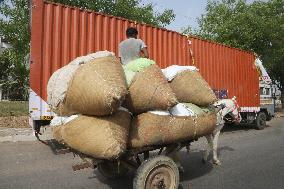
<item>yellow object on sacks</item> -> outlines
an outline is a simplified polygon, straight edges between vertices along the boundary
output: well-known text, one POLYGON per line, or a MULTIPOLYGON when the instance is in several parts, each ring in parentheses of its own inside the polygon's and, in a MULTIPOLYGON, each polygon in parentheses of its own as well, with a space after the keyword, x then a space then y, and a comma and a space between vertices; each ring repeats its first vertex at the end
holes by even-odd
POLYGON ((155 61, 151 60, 152 59, 143 58, 140 58, 136 59, 132 61, 131 61, 125 65, 124 66, 125 69, 135 72, 139 72, 148 67, 151 65, 155 64, 155 61))
POLYGON ((133 79, 136 74, 137 73, 130 70, 124 68, 125 77, 126 77, 127 86, 128 88, 131 84, 133 79))

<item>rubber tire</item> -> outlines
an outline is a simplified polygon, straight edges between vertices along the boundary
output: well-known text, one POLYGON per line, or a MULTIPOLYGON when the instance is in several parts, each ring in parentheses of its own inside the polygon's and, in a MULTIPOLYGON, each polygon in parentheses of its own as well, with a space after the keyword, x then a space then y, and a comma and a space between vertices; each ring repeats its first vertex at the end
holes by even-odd
POLYGON ((147 188, 146 187, 146 183, 148 176, 150 176, 151 171, 155 170, 155 168, 159 168, 158 169, 161 167, 170 169, 175 177, 173 187, 169 189, 178 189, 179 183, 179 171, 177 166, 174 161, 170 158, 166 156, 162 155, 160 155, 158 156, 152 157, 143 162, 139 167, 134 178, 133 185, 133 189, 149 189, 147 188))
POLYGON ((259 112, 257 115, 256 120, 256 124, 255 122, 256 129, 261 130, 265 128, 266 127, 266 123, 267 117, 265 112, 259 112))
POLYGON ((124 176, 128 173, 129 170, 124 165, 120 163, 120 165, 117 161, 111 162, 113 161, 105 161, 103 162, 98 164, 97 167, 100 174, 107 178, 111 179, 115 179, 120 178, 124 176))
POLYGON ((266 113, 267 117, 266 121, 271 121, 272 120, 272 116, 271 115, 267 115, 266 113))

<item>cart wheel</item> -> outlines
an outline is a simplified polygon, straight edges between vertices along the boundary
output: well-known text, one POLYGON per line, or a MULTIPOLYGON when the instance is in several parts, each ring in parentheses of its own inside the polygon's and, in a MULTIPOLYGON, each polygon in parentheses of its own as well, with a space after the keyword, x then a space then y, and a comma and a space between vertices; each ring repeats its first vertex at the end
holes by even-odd
POLYGON ((177 167, 173 160, 167 156, 159 155, 160 156, 153 157, 143 162, 136 172, 136 175, 133 182, 133 188, 136 189, 177 189, 179 184, 179 172, 177 167))
POLYGON ((111 162, 113 161, 105 161, 103 162, 98 164, 98 170, 104 177, 112 179, 118 178, 124 176, 128 171, 127 167, 126 167, 121 163, 117 161, 111 162))

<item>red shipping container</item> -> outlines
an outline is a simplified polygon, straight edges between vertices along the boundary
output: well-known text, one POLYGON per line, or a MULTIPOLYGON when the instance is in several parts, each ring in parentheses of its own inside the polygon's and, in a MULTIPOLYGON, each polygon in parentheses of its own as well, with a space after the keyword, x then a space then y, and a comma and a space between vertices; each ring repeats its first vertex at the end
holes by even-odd
POLYGON ((259 84, 257 72, 254 65, 255 57, 252 53, 233 48, 194 37, 188 37, 176 32, 150 26, 145 24, 141 24, 125 19, 106 15, 90 11, 39 0, 32 0, 31 37, 30 78, 30 110, 31 120, 35 120, 50 119, 53 114, 46 103, 47 93, 46 89, 48 80, 54 71, 67 64, 76 57, 84 55, 101 50, 106 50, 114 52, 118 56, 118 44, 126 38, 125 31, 129 26, 136 26, 139 32, 139 37, 147 44, 149 53, 151 59, 155 60, 160 67, 164 68, 171 65, 194 65, 199 68, 202 75, 206 79, 213 89, 223 89, 228 90, 228 97, 236 96, 237 100, 243 111, 259 111, 260 104, 259 97, 259 84))

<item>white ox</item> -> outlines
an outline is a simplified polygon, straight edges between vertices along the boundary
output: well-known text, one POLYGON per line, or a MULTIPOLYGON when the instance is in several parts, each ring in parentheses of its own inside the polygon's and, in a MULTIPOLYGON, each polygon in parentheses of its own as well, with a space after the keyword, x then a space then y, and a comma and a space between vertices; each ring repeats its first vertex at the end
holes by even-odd
MULTIPOLYGON (((239 113, 239 109, 238 105, 236 101, 236 97, 231 98, 233 99, 222 99, 213 104, 215 108, 217 119, 216 127, 215 128, 212 133, 206 136, 205 136, 207 140, 208 144, 207 148, 203 155, 202 161, 205 163, 208 161, 208 156, 211 150, 213 151, 213 163, 217 165, 220 165, 221 163, 217 156, 218 140, 220 132, 224 126, 225 122, 225 119, 231 119, 232 122, 239 122, 241 121, 241 117, 239 113)), ((176 146, 171 146, 173 147, 168 147, 166 150, 166 154, 168 154, 174 160, 178 167, 181 172, 185 171, 181 165, 178 150, 180 149, 176 146)), ((190 146, 186 146, 188 153, 189 151, 190 146)))
POLYGON ((221 163, 217 156, 218 142, 218 140, 220 132, 224 126, 225 122, 225 120, 228 116, 233 122, 240 122, 241 118, 239 112, 239 108, 236 101, 236 97, 231 98, 233 99, 225 99, 219 100, 213 105, 216 107, 217 115, 217 120, 216 127, 210 135, 205 136, 207 140, 208 144, 207 148, 203 155, 202 159, 204 163, 208 161, 208 156, 211 150, 213 151, 213 163, 217 165, 220 165, 221 163))

